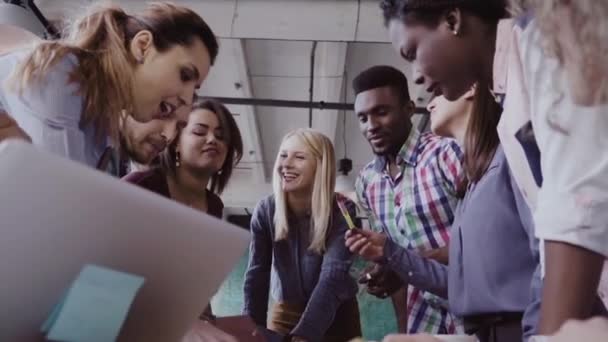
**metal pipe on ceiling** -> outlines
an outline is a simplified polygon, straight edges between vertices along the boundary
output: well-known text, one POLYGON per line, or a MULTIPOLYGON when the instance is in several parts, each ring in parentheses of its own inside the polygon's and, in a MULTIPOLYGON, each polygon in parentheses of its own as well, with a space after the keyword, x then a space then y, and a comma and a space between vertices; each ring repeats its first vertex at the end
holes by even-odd
POLYGON ((51 39, 55 39, 59 37, 59 33, 56 28, 52 25, 40 11, 33 0, 0 0, 0 23, 14 26, 29 32, 41 38, 51 39))
POLYGON ((53 39, 51 40, 59 39, 61 35, 59 31, 55 27, 52 23, 50 23, 42 13, 34 2, 34 0, 28 0, 27 5, 33 13, 45 28, 48 35, 47 39, 53 39))
MULTIPOLYGON (((308 101, 286 100, 273 99, 253 98, 221 97, 210 96, 208 97, 203 97, 217 100, 225 104, 274 107, 295 108, 330 110, 341 110, 352 111, 354 107, 353 103, 328 102, 322 101, 308 101)), ((414 114, 429 114, 428 110, 423 107, 416 107, 414 114)))
MULTIPOLYGON (((317 41, 313 41, 313 45, 312 46, 310 60, 311 60, 310 65, 310 75, 309 98, 309 102, 313 102, 314 90, 314 80, 315 58, 317 45, 317 41)), ((313 109, 311 106, 309 109, 309 128, 312 128, 313 114, 313 109)))

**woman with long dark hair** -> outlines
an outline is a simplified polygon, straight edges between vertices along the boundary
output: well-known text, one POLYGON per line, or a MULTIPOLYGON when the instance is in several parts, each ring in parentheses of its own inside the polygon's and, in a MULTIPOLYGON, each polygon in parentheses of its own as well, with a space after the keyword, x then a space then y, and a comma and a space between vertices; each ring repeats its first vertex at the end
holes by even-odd
POLYGON ((125 180, 179 202, 190 207, 207 213, 218 218, 222 217, 224 205, 219 196, 227 185, 231 177, 233 169, 242 157, 243 145, 241 134, 232 115, 224 105, 214 100, 202 100, 194 103, 185 126, 180 128, 176 138, 169 145, 160 156, 158 164, 147 170, 134 172, 126 176, 125 180))
MULTIPOLYGON (((123 179, 127 181, 200 211, 222 219, 224 204, 219 196, 227 185, 231 177, 233 169, 242 157, 243 145, 241 134, 231 113, 223 104, 214 100, 197 100, 193 105, 184 127, 179 128, 177 136, 161 154, 157 164, 147 170, 132 172, 123 179)), ((199 337, 202 341, 213 340, 213 335, 220 341, 233 341, 232 337, 225 336, 221 338, 224 334, 212 326, 214 318, 209 304, 200 318, 206 323, 197 324, 189 334, 189 341, 196 341, 199 337)), ((154 143, 150 148, 154 150, 154 143)))

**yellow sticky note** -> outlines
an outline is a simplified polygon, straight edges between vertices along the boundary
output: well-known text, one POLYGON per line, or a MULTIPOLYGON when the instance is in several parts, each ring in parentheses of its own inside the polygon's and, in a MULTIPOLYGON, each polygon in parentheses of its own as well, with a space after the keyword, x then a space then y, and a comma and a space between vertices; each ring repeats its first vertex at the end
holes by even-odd
POLYGON ((349 228, 350 229, 355 229, 356 227, 349 213, 344 204, 345 203, 340 200, 338 200, 338 205, 342 214, 346 221, 349 228))

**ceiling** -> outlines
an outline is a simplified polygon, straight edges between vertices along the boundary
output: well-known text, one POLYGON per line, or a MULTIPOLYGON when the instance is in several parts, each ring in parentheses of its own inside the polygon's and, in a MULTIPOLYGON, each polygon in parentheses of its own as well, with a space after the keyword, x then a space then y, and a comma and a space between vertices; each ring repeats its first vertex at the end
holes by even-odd
MULTIPOLYGON (((411 81, 411 66, 399 58, 388 42, 377 1, 367 0, 211 0, 172 1, 187 6, 197 11, 209 24, 220 39, 220 52, 217 61, 200 91, 200 95, 211 96, 309 101, 312 41, 316 41, 314 64, 313 101, 354 102, 350 84, 353 78, 365 68, 381 64, 392 65, 402 70, 411 81)), ((309 126, 309 109, 234 105, 229 105, 242 132, 245 144, 245 156, 223 197, 228 208, 252 208, 259 199, 270 192, 269 182, 274 161, 282 136, 292 129, 309 126)), ((355 173, 372 158, 371 150, 359 131, 353 111, 312 110, 312 127, 322 131, 334 141, 337 157, 341 159, 346 153, 353 161, 355 173)), ((46 17, 52 20, 58 20, 80 12, 94 0, 40 0, 35 2, 46 17)), ((428 101, 428 94, 410 82, 410 93, 417 106, 424 106, 428 101)), ((146 1, 124 0, 115 2, 131 11, 142 7, 146 1)))

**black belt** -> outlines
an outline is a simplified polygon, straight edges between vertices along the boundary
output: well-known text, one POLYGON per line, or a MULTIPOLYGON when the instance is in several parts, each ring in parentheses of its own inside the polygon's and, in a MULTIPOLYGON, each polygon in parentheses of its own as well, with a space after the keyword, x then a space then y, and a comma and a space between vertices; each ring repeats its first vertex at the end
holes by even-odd
POLYGON ((464 324, 465 332, 470 335, 476 334, 481 330, 493 327, 512 323, 521 322, 523 317, 523 312, 505 312, 503 313, 496 313, 476 315, 468 316, 464 317, 464 324))

